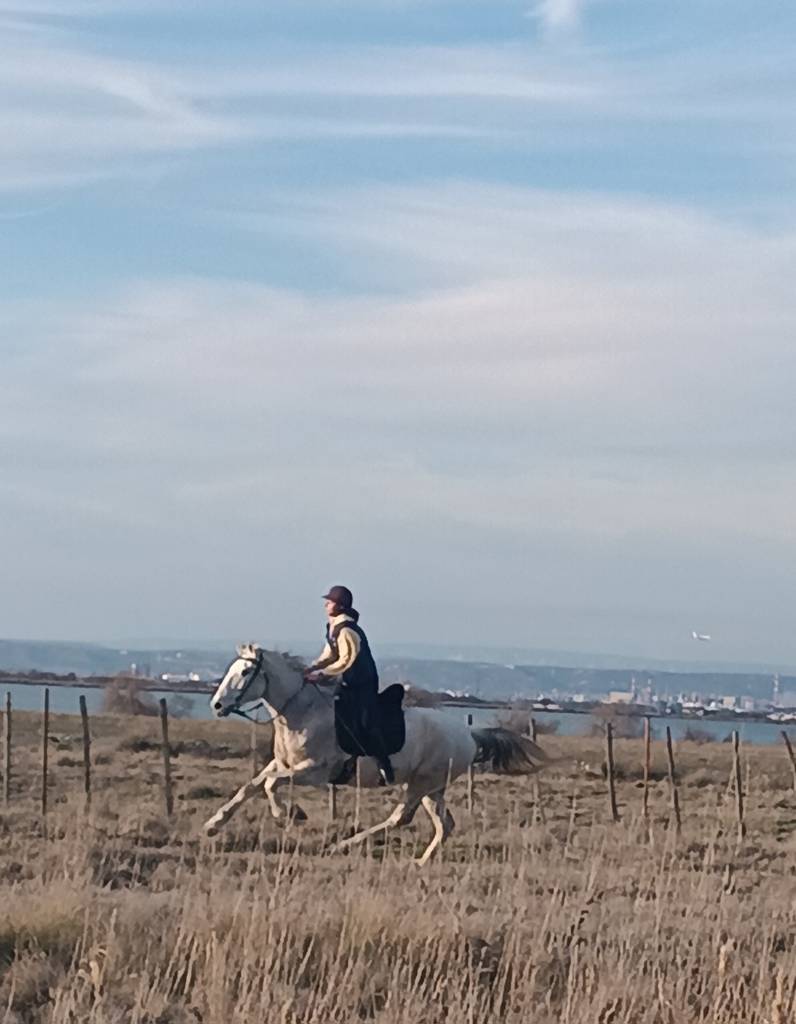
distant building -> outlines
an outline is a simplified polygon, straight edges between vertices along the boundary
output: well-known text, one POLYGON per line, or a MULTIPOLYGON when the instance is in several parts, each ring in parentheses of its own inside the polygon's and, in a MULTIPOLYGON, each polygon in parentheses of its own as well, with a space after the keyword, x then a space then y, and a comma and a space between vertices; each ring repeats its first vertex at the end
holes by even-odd
POLYGON ((614 704, 630 704, 634 702, 635 698, 634 690, 624 691, 613 690, 615 691, 609 691, 607 703, 614 704))
POLYGON ((167 673, 169 672, 160 674, 160 679, 162 682, 169 683, 200 682, 200 676, 197 672, 181 673, 167 673))

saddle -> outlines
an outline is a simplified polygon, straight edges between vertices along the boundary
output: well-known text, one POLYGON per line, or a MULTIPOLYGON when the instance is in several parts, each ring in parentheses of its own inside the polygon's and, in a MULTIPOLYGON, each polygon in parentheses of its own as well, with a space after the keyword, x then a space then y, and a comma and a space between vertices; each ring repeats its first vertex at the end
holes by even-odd
POLYGON ((392 755, 401 750, 405 742, 405 724, 402 703, 405 691, 402 685, 395 683, 379 693, 376 699, 364 706, 355 691, 342 687, 336 695, 334 703, 336 740, 343 751, 350 756, 371 756, 392 755))

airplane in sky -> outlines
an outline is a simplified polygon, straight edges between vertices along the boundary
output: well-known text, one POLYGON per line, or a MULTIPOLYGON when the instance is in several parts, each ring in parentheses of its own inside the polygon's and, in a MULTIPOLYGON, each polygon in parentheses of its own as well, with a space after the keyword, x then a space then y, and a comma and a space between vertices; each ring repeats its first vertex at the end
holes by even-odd
POLYGON ((697 641, 706 642, 710 642, 712 638, 707 634, 702 634, 692 630, 692 638, 697 641))

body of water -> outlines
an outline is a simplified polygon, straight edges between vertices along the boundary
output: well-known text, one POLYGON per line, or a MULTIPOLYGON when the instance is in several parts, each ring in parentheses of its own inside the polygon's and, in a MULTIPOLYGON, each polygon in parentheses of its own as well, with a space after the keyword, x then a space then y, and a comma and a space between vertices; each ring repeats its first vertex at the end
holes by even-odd
MULTIPOLYGON (((788 725, 742 719, 721 721, 671 716, 651 718, 653 739, 664 739, 666 726, 670 727, 674 741, 682 738, 688 729, 705 731, 721 742, 736 728, 743 743, 758 745, 780 744, 783 727, 796 742, 796 722, 788 725)), ((102 712, 103 692, 102 688, 71 686, 50 686, 50 708, 53 713, 79 714, 79 695, 85 695, 89 714, 98 714, 102 712)), ((160 697, 166 697, 171 708, 179 707, 181 716, 208 719, 213 717, 210 707, 210 695, 177 693, 173 691, 150 691, 141 695, 156 704, 160 697)), ((598 719, 588 714, 553 712, 534 712, 533 716, 539 724, 555 724, 557 735, 568 736, 589 735, 598 719)), ((0 688, 0 697, 4 708, 5 692, 11 692, 13 709, 29 711, 42 710, 44 685, 12 683, 0 688)), ((448 706, 439 710, 441 714, 457 717, 464 722, 471 714, 474 726, 494 726, 509 715, 518 713, 502 709, 469 708, 448 706)))
MULTIPOLYGON (((716 741, 723 741, 734 730, 738 730, 741 741, 752 745, 767 745, 781 743, 781 731, 784 727, 791 737, 796 739, 796 723, 785 724, 757 721, 745 719, 720 721, 690 717, 664 716, 651 717, 651 733, 654 740, 665 739, 666 726, 670 728, 673 740, 681 740, 689 729, 710 734, 716 741)), ((567 736, 590 735, 594 726, 604 720, 591 715, 567 712, 534 712, 533 716, 538 725, 548 724, 556 726, 556 735, 567 736)), ((492 726, 517 713, 502 709, 472 709, 447 707, 445 713, 456 713, 466 720, 469 712, 473 717, 473 724, 477 726, 492 726)), ((544 736, 539 738, 543 742, 544 736)))
MULTIPOLYGON (((102 712, 103 706, 104 690, 100 687, 60 686, 49 686, 51 713, 79 714, 79 697, 85 695, 88 714, 98 714, 102 712)), ((180 716, 189 717, 210 718, 209 695, 197 694, 186 694, 168 690, 162 691, 150 691, 140 694, 141 699, 156 705, 160 698, 164 697, 182 711, 180 716)), ((16 710, 29 711, 42 710, 45 685, 13 683, 4 686, 0 682, 0 701, 5 708, 5 692, 11 692, 12 708, 16 710)))

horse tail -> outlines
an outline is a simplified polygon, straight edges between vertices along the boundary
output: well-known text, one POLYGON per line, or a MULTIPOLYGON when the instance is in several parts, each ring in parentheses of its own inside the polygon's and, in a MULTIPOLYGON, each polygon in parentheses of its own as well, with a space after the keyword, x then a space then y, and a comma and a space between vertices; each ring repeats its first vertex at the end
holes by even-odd
POLYGON ((528 774, 538 771, 550 760, 541 747, 529 738, 504 728, 497 727, 470 730, 477 747, 473 764, 477 764, 491 762, 492 770, 502 773, 523 773, 528 774))

